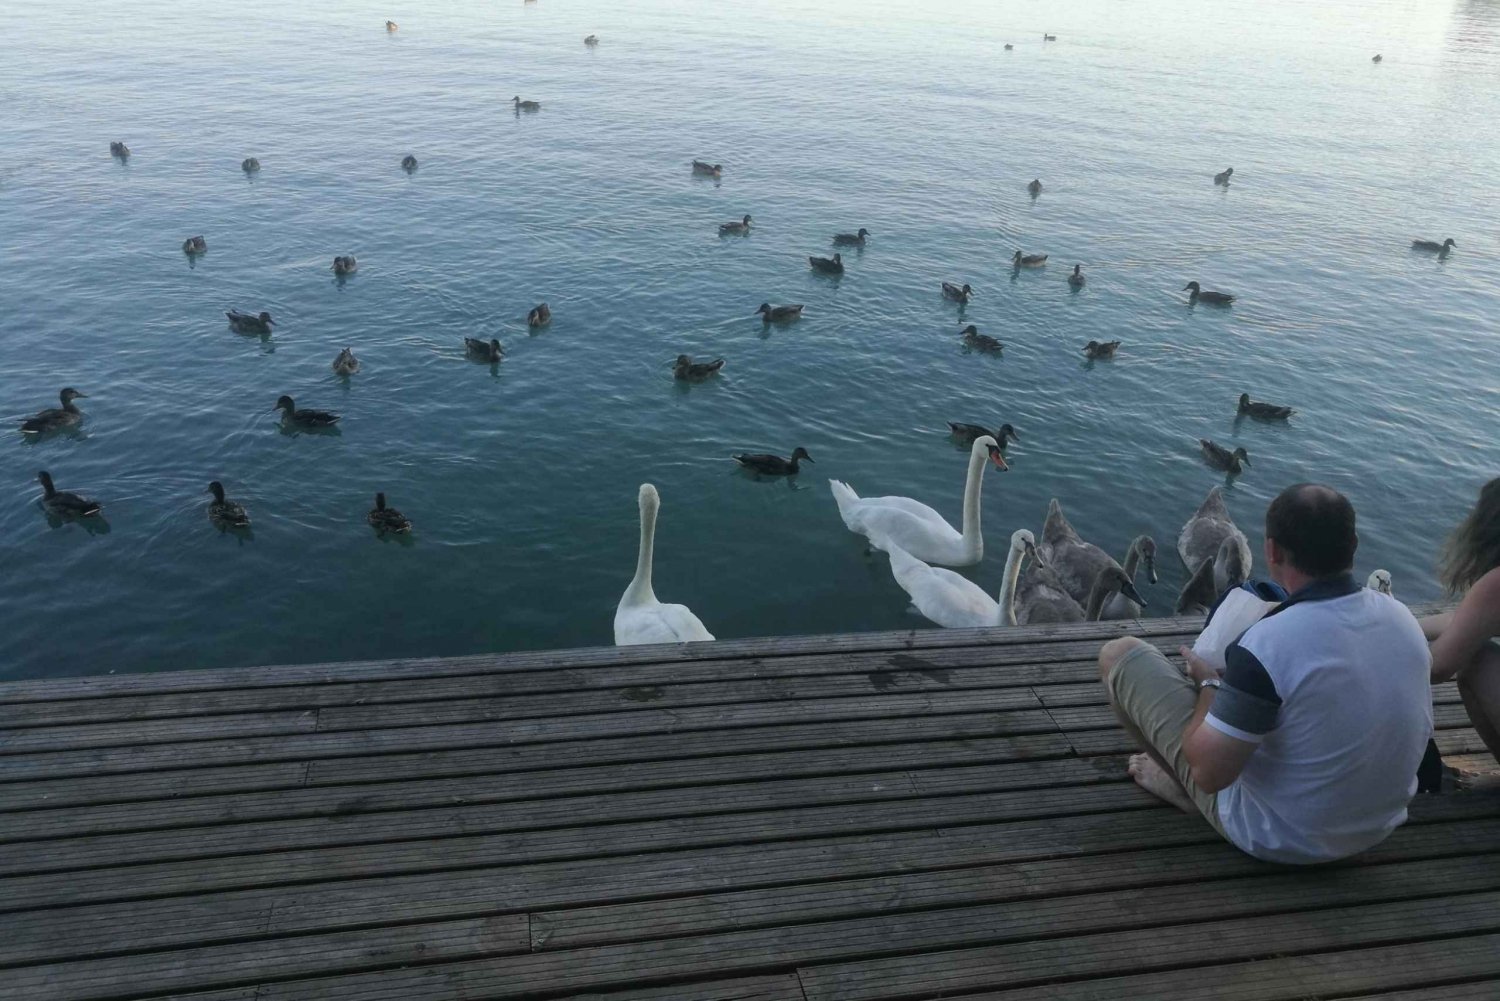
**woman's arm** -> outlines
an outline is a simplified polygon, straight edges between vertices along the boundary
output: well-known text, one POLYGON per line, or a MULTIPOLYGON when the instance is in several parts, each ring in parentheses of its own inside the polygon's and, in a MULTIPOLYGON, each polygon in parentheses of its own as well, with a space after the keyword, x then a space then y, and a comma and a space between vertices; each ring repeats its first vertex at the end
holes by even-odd
POLYGON ((1438 616, 1422 622, 1424 633, 1432 637, 1432 683, 1440 683, 1450 680, 1471 663, 1489 638, 1500 635, 1500 567, 1487 573, 1474 584, 1447 622, 1430 627, 1428 623, 1444 617, 1438 616))
POLYGON ((1451 624, 1454 615, 1451 611, 1423 617, 1418 620, 1423 630, 1425 639, 1430 643, 1438 639, 1446 628, 1451 624))

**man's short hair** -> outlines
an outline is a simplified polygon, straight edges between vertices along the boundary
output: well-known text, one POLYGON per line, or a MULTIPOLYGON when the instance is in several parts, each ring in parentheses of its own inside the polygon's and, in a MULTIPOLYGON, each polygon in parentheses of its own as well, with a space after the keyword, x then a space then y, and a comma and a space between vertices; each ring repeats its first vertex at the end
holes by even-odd
POLYGON ((1300 483, 1286 488, 1273 500, 1266 513, 1266 535, 1286 552, 1288 561, 1296 570, 1313 577, 1331 576, 1351 570, 1358 543, 1354 508, 1347 498, 1332 488, 1320 484, 1300 483))

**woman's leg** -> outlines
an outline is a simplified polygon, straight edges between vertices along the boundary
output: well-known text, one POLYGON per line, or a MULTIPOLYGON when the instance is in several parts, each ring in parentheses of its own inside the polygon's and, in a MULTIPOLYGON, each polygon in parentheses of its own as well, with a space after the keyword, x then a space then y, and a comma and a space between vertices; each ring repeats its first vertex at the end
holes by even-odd
POLYGON ((1500 762, 1500 648, 1492 642, 1486 644, 1473 661, 1458 674, 1457 685, 1472 724, 1491 753, 1500 762))

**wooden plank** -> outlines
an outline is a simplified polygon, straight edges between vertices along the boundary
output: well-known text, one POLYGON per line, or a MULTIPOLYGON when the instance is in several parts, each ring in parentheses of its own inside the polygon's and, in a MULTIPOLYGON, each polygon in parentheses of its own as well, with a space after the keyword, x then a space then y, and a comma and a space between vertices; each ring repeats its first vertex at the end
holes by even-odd
POLYGON ((279 978, 318 976, 438 961, 512 955, 529 951, 526 914, 510 914, 428 924, 408 924, 288 938, 277 938, 167 952, 144 953, 108 958, 78 958, 62 962, 11 969, 0 974, 13 997, 77 1001, 200 990, 255 981, 271 974, 279 978))
MULTIPOLYGON (((528 723, 461 723, 455 726, 417 726, 389 731, 345 732, 179 744, 76 750, 13 756, 4 760, 7 780, 33 780, 178 768, 189 760, 205 766, 330 758, 348 758, 341 766, 342 783, 396 776, 392 769, 405 764, 394 755, 432 755, 477 746, 498 759, 508 747, 527 746, 555 761, 577 764, 674 758, 692 758, 715 750, 764 750, 894 743, 917 733, 937 737, 986 737, 1053 732, 1059 727, 1042 708, 933 716, 923 714, 913 705, 910 716, 863 719, 817 719, 817 714, 748 728, 701 731, 673 729, 673 718, 685 713, 618 714, 528 723)), ((1014 691, 1007 699, 1023 696, 1014 691)))
MULTIPOLYGON (((85 776, 61 779, 51 778, 21 782, 0 782, 0 813, 27 810, 47 810, 61 807, 183 797, 225 792, 253 792, 265 790, 298 788, 306 782, 308 762, 281 762, 269 764, 171 770, 144 774, 123 782, 116 776, 85 776)), ((13 818, 0 819, 1 831, 13 818)), ((5 769, 0 761, 0 775, 5 775, 5 769)))
POLYGON ((293 711, 161 720, 21 728, 0 731, 0 756, 70 748, 104 747, 131 744, 162 744, 174 742, 254 736, 275 736, 310 733, 318 728, 317 711, 293 711))
MULTIPOLYGON (((1140 749, 1121 729, 1112 728, 1089 730, 1068 730, 1067 736, 1076 753, 1081 756, 1112 755, 1136 751, 1140 749)), ((1450 755, 1487 753, 1486 747, 1476 731, 1466 725, 1454 728, 1437 730, 1434 739, 1442 755, 1446 757, 1450 755)))
POLYGON ((800 1001, 805 1001, 797 976, 793 972, 725 981, 681 983, 640 989, 571 995, 571 1001, 689 1001, 800 1001))
MULTIPOLYGON (((1108 699, 1103 687, 1096 679, 1077 682, 1063 682, 1035 687, 1035 691, 1045 707, 1052 708, 1099 705, 1108 705, 1108 699)), ((1462 700, 1453 681, 1431 687, 1433 705, 1460 705, 1462 700)))
POLYGON ((1306 873, 1255 880, 1230 880, 1225 887, 1175 887, 1043 900, 1021 909, 1006 906, 918 912, 867 919, 658 940, 648 949, 634 943, 519 955, 500 963, 461 962, 263 986, 260 1001, 309 1001, 334 995, 345 1001, 400 998, 412 1001, 470 998, 504 999, 693 977, 769 971, 795 965, 809 1001, 938 996, 1057 978, 1059 970, 1075 976, 1218 962, 1406 941, 1415 927, 1434 937, 1493 931, 1500 922, 1500 891, 1449 898, 1328 906, 1346 900, 1379 900, 1382 892, 1401 897, 1416 889, 1401 878, 1382 890, 1379 869, 1342 872, 1306 890, 1306 873), (1154 915, 1192 924, 1192 935, 1166 931, 1173 948, 1165 948, 1162 928, 1141 926, 1154 915), (1280 914, 1292 892, 1319 911, 1280 914), (895 947, 912 954, 857 960, 839 958, 888 953, 895 947))
MULTIPOLYGON (((716 782, 762 782, 780 778, 843 776, 905 768, 927 769, 984 765, 991 780, 1019 789, 1031 782, 1031 762, 1071 755, 1071 749, 1062 735, 1045 734, 1024 737, 887 745, 876 755, 864 749, 828 749, 694 759, 689 767, 679 760, 442 778, 426 778, 383 783, 316 787, 29 811, 6 818, 0 825, 0 842, 121 833, 225 823, 371 813, 402 809, 505 802, 563 796, 712 785, 716 782)), ((1111 769, 1123 777, 1117 758, 1075 759, 1069 769, 1111 769)))
MULTIPOLYGON (((27 873, 0 878, 0 909, 116 898, 118 894, 155 895, 240 886, 267 885, 548 859, 592 857, 668 848, 765 841, 863 831, 915 829, 952 823, 975 823, 1122 810, 1159 810, 1159 804, 1131 784, 1117 784, 869 802, 568 827, 488 833, 484 826, 525 826, 527 809, 511 810, 503 820, 464 812, 428 821, 418 832, 439 829, 453 836, 419 840, 369 842, 370 817, 293 833, 283 843, 300 845, 342 840, 348 844, 268 850, 276 843, 262 839, 253 846, 255 854, 200 856, 246 846, 230 840, 209 846, 174 839, 170 849, 183 857, 163 856, 161 844, 121 843, 111 858, 108 844, 88 845, 93 851, 57 852, 60 842, 21 843, 2 853, 6 871, 27 873), (92 863, 101 866, 82 881, 68 869, 92 863), (164 860, 146 863, 125 852, 127 844, 132 852, 164 860)), ((573 824, 588 824, 588 815, 573 815, 573 824)))

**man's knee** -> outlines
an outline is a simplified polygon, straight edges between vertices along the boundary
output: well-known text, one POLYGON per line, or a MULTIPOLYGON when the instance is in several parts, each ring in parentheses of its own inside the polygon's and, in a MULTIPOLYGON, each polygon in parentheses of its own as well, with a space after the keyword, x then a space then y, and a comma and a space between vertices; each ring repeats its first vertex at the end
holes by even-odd
POLYGON ((1111 640, 1104 644, 1099 653, 1100 678, 1107 682, 1115 668, 1127 657, 1137 649, 1148 646, 1143 640, 1130 636, 1122 636, 1111 640))

